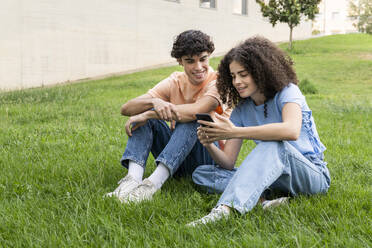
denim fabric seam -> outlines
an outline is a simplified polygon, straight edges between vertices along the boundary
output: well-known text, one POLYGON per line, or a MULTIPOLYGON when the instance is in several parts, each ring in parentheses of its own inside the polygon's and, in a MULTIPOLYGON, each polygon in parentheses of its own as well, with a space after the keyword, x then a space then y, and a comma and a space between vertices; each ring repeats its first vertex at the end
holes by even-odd
MULTIPOLYGON (((323 174, 321 173, 323 172, 316 170, 310 166, 304 161, 302 159, 298 158, 299 157, 293 154, 289 153, 287 155, 291 157, 292 158, 296 159, 296 160, 301 162, 302 165, 303 163, 306 167, 319 174, 323 174)), ((316 167, 318 167, 314 164, 312 164, 316 167)), ((311 163, 310 160, 309 162, 311 163)))
POLYGON ((324 152, 325 148, 322 144, 318 136, 314 134, 312 119, 312 111, 310 110, 306 111, 302 111, 303 120, 303 124, 305 128, 305 130, 308 136, 309 142, 310 142, 315 154, 321 153, 324 152))
MULTIPOLYGON (((263 182, 260 186, 260 187, 255 190, 248 199, 247 201, 243 206, 237 205, 234 204, 234 201, 228 202, 230 203, 224 202, 220 202, 219 200, 216 206, 218 206, 222 204, 233 208, 237 210, 242 214, 243 214, 251 209, 249 209, 247 210, 246 206, 251 204, 253 201, 252 197, 253 198, 255 198, 259 193, 261 191, 263 192, 264 190, 269 187, 268 185, 265 189, 265 185, 271 179, 275 176, 275 174, 276 170, 273 170, 270 174, 263 182), (260 190, 261 189, 263 190, 260 190)), ((281 168, 282 170, 284 169, 282 168, 281 168)))
POLYGON ((246 210, 245 205, 252 205, 247 203, 253 203, 253 198, 257 197, 257 196, 261 190, 261 193, 271 185, 267 185, 270 180, 272 180, 275 175, 277 171, 277 169, 279 170, 280 169, 283 171, 283 166, 281 166, 281 168, 276 168, 272 170, 272 171, 269 175, 269 176, 264 179, 263 182, 250 197, 246 204, 244 204, 243 209, 244 210, 245 208, 246 210), (266 188, 265 186, 266 184, 266 188))
POLYGON ((159 163, 161 163, 167 167, 171 175, 175 174, 174 173, 172 169, 167 163, 168 162, 164 160, 166 159, 161 158, 157 158, 159 159, 156 159, 155 164, 158 166, 159 163))
POLYGON ((213 180, 214 184, 214 188, 216 188, 217 182, 216 184, 217 178, 217 172, 216 167, 214 167, 213 180))
POLYGON ((326 187, 321 187, 324 189, 321 191, 327 192, 330 184, 330 180, 329 180, 327 175, 325 175, 324 168, 323 166, 318 166, 314 163, 313 163, 308 159, 306 157, 304 158, 310 162, 310 163, 314 165, 314 167, 318 169, 319 170, 316 170, 307 164, 307 163, 297 156, 291 153, 288 153, 287 155, 296 160, 302 162, 300 163, 304 165, 308 168, 319 175, 324 177, 326 183, 326 187))
POLYGON ((127 168, 129 165, 129 164, 128 162, 128 166, 125 166, 123 163, 124 160, 130 160, 136 163, 142 167, 145 167, 145 161, 140 161, 135 157, 132 155, 127 155, 126 158, 121 160, 121 164, 125 167, 127 168))
POLYGON ((134 134, 133 132, 132 141, 130 136, 129 138, 125 150, 120 162, 123 167, 128 168, 129 163, 126 161, 130 160, 136 163, 145 168, 148 160, 149 152, 152 152, 151 147, 153 146, 154 138, 155 133, 163 134, 169 133, 169 128, 166 123, 162 120, 153 119, 149 119, 144 126, 143 126, 138 129, 139 133, 137 135, 137 129, 134 134), (140 131, 144 128, 148 129, 145 133, 140 131), (128 148, 129 143, 132 145, 128 148), (143 137, 140 135, 146 135, 143 137))
MULTIPOLYGON (((167 123, 163 120, 154 119, 154 120, 158 120, 160 124, 166 128, 166 129, 170 129, 167 123)), ((152 125, 154 125, 153 123, 152 125)))
MULTIPOLYGON (((157 158, 156 161, 157 162, 163 163, 169 170, 171 175, 172 175, 176 172, 174 170, 175 164, 170 161, 166 161, 165 159, 161 158, 157 158)), ((170 159, 170 160, 175 161, 174 157, 178 157, 181 153, 182 154, 185 149, 186 145, 186 141, 185 143, 185 146, 182 147, 176 155, 176 156, 173 155, 170 159)), ((183 162, 182 160, 181 164, 183 162)), ((188 142, 187 143, 188 145, 188 142)))
MULTIPOLYGON (((169 170, 171 175, 173 175, 175 173, 174 166, 175 168, 175 164, 172 161, 173 161, 177 160, 173 158, 177 158, 180 154, 184 153, 184 151, 189 145, 191 139, 186 139, 186 141, 183 146, 179 149, 177 154, 173 154, 170 159, 171 161, 166 161, 165 158, 159 157, 154 161, 157 163, 163 163, 169 170)), ((180 164, 182 164, 183 161, 182 160, 180 164)), ((193 136, 189 136, 187 137, 191 137, 193 136)))

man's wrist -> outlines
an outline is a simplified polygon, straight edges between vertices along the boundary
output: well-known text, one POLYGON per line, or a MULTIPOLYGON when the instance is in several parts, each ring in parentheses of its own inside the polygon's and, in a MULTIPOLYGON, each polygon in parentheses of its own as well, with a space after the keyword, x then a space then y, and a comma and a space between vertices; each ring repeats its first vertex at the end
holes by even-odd
POLYGON ((155 107, 156 103, 156 102, 160 101, 164 101, 162 99, 155 97, 151 98, 150 101, 153 109, 155 107))
POLYGON ((140 114, 138 115, 140 115, 146 119, 146 120, 150 119, 148 117, 148 111, 146 111, 140 114))
POLYGON ((156 98, 150 98, 150 103, 152 108, 154 108, 155 104, 154 101, 155 103, 156 98))
POLYGON ((153 110, 149 110, 143 113, 144 114, 146 119, 157 119, 158 117, 157 113, 155 113, 157 112, 153 110))

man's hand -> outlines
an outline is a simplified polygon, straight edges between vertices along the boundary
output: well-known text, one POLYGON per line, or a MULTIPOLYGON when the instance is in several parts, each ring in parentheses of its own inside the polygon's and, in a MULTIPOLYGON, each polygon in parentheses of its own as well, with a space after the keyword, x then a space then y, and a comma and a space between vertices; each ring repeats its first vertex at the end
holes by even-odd
POLYGON ((128 136, 132 136, 132 131, 136 130, 137 128, 142 126, 146 124, 147 120, 146 116, 144 113, 140 113, 142 114, 135 115, 129 118, 125 125, 125 129, 128 136))
POLYGON ((176 109, 174 104, 170 103, 158 98, 153 98, 153 106, 155 111, 159 117, 161 119, 167 121, 178 120, 180 119, 180 115, 176 109), (172 116, 174 115, 176 118, 176 119, 172 116))

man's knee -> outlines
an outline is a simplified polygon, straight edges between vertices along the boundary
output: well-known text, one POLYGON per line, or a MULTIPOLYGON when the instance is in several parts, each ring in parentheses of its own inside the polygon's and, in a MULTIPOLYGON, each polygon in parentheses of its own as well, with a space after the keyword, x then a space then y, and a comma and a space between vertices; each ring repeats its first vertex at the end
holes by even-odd
POLYGON ((196 121, 192 121, 190 122, 177 122, 176 125, 175 129, 177 130, 178 129, 184 130, 187 129, 195 129, 195 131, 198 126, 198 123, 196 121))
POLYGON ((197 139, 197 130, 198 124, 195 122, 188 122, 186 123, 177 123, 175 129, 172 134, 172 137, 176 137, 176 139, 180 139, 181 140, 185 138, 187 140, 191 140, 196 141, 197 139))

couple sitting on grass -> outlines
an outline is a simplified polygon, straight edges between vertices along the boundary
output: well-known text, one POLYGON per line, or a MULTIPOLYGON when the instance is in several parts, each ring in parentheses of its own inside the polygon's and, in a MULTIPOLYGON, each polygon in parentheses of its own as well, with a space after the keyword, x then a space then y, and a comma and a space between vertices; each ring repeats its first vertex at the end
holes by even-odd
POLYGON ((184 72, 175 72, 144 94, 127 102, 122 106, 121 113, 130 117, 125 126, 129 138, 120 163, 128 169, 128 174, 119 181, 119 186, 106 196, 116 197, 124 203, 150 200, 170 176, 192 175, 193 182, 210 193, 222 193, 218 202, 209 214, 202 218, 189 224, 191 226, 212 222, 228 216, 233 208, 242 214, 250 210, 259 203, 264 209, 284 203, 292 196, 303 194, 308 195, 327 192, 330 184, 329 172, 323 159, 324 146, 320 141, 311 111, 297 85, 298 81, 290 58, 273 43, 263 37, 255 37, 248 39, 228 52, 221 61, 217 75, 209 65, 209 57, 214 50, 214 45, 209 36, 199 31, 190 30, 179 34, 174 42, 171 54, 184 69, 184 72), (240 166, 234 167, 244 139, 254 140, 256 145, 240 166), (142 180, 149 152, 153 154, 157 167, 149 177, 142 180), (215 122, 196 121, 196 113, 211 113, 215 122), (278 199, 267 199, 274 190, 278 199))

